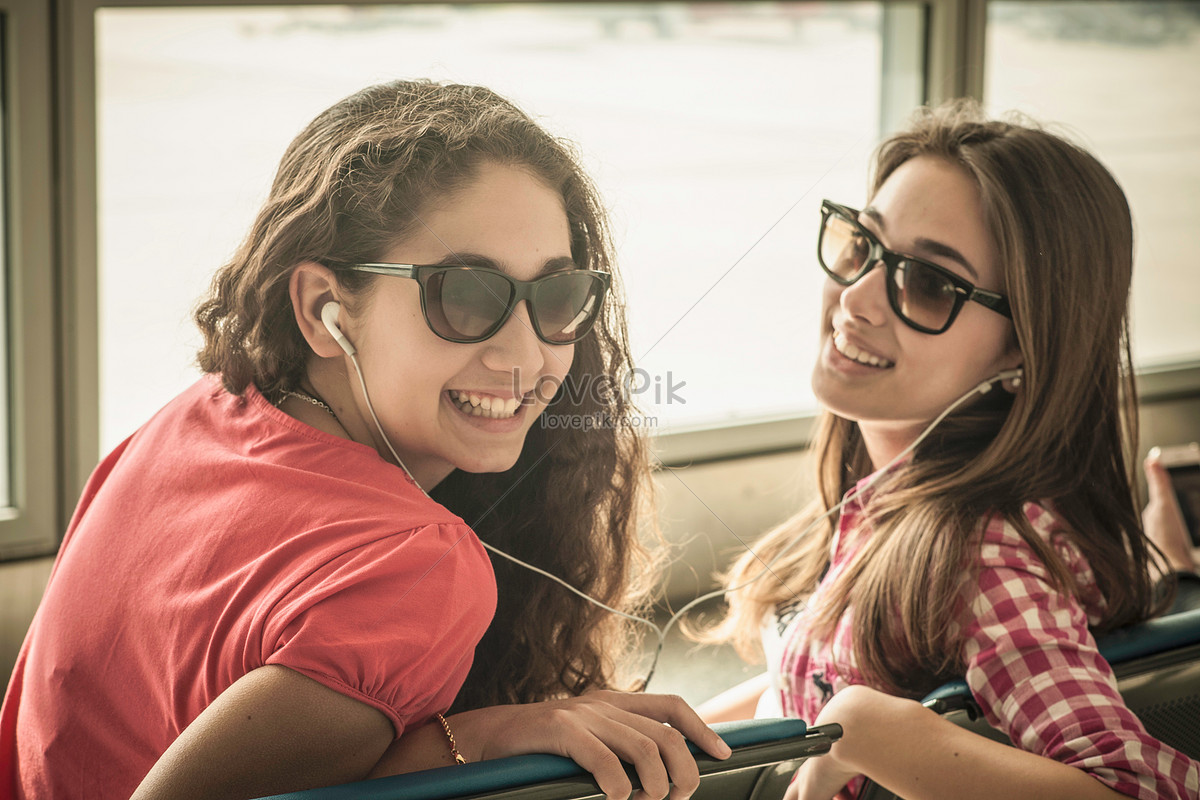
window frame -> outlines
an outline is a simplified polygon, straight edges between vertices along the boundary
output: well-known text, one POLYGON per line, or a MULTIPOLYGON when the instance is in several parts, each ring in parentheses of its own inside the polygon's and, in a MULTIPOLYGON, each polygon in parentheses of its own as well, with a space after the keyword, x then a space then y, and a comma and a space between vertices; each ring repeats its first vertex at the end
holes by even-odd
POLYGON ((3 133, 5 236, 7 352, 9 373, 6 388, 9 410, 9 505, 0 509, 0 558, 9 559, 40 555, 56 547, 61 535, 58 499, 60 492, 57 389, 58 357, 54 314, 57 264, 54 223, 55 178, 53 168, 54 116, 52 66, 52 18, 47 4, 38 0, 0 0, 3 23, 3 133))

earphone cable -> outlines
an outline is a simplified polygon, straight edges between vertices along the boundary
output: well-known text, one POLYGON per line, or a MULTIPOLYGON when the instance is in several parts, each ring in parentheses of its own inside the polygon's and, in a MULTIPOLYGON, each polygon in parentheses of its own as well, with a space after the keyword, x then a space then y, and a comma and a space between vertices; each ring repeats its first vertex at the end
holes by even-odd
MULTIPOLYGON (((607 611, 633 621, 649 625, 657 630, 653 622, 612 607, 588 595, 557 576, 508 554, 481 539, 481 544, 490 551, 518 565, 552 580, 582 598, 607 611)), ((390 442, 373 408, 366 385, 365 379, 356 355, 351 354, 350 357, 356 370, 367 406, 378 431, 398 465, 427 498, 432 499, 425 490, 413 477, 390 442)))
MULTIPOLYGON (((687 612, 704 601, 745 589, 771 573, 771 568, 790 551, 818 524, 839 511, 854 497, 872 487, 889 471, 918 447, 946 417, 974 395, 987 393, 995 382, 1020 377, 1021 369, 1002 372, 973 388, 955 401, 937 416, 922 432, 919 436, 883 467, 875 471, 866 483, 856 486, 849 490, 840 502, 815 519, 798 534, 752 578, 735 586, 712 591, 690 601, 673 614, 661 628, 651 620, 616 609, 588 595, 557 576, 508 554, 480 539, 480 543, 491 552, 557 583, 581 598, 604 610, 648 627, 658 636, 655 651, 646 677, 640 687, 645 690, 654 676, 665 644, 667 633, 687 612)), ((414 478, 399 456, 382 427, 371 402, 362 369, 355 354, 348 352, 357 374, 368 409, 380 435, 398 465, 427 498, 432 499, 414 478)))

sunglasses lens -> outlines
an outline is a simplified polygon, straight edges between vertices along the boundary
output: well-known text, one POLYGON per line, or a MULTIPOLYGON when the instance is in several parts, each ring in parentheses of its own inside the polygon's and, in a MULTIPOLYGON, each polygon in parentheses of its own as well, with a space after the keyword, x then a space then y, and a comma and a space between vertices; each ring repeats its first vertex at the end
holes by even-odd
POLYGON ((856 277, 863 268, 869 256, 871 247, 869 241, 861 235, 856 225, 836 212, 832 212, 827 215, 820 239, 819 260, 822 268, 839 283, 848 284, 856 277))
POLYGON ((556 344, 566 344, 579 340, 589 332, 599 312, 605 291, 605 283, 595 275, 578 272, 565 272, 547 276, 537 282, 532 301, 536 325, 545 341, 556 344))
POLYGON ((425 284, 427 317, 435 332, 447 338, 461 340, 479 340, 488 337, 503 319, 514 291, 513 285, 501 275, 491 272, 466 268, 455 268, 432 273, 425 284))
POLYGON ((951 318, 958 298, 953 282, 940 272, 918 261, 906 259, 900 262, 894 273, 894 283, 898 308, 901 315, 920 326, 934 330, 941 330, 951 318))

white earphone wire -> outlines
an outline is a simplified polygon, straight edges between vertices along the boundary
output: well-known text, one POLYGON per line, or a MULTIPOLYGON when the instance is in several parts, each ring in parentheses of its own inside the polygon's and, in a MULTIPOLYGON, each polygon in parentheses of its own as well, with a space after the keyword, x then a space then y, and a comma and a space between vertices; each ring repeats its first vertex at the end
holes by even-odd
MULTIPOLYGON (((656 649, 649 669, 641 687, 643 691, 653 678, 669 631, 690 609, 707 600, 746 588, 771 573, 771 567, 790 551, 816 525, 839 510, 857 494, 870 488, 893 467, 905 458, 951 413, 975 394, 986 394, 993 383, 1021 376, 1023 370, 1017 369, 1002 372, 976 386, 956 400, 934 419, 919 436, 883 467, 875 471, 868 482, 847 492, 842 501, 814 520, 752 578, 736 586, 712 591, 690 601, 673 614, 661 628, 652 621, 614 608, 588 595, 557 576, 511 555, 480 539, 480 543, 488 550, 522 567, 552 580, 576 595, 604 610, 648 627, 657 635, 656 649)), ((428 494, 414 478, 399 456, 382 427, 373 407, 362 370, 353 348, 346 350, 356 371, 368 409, 380 435, 398 465, 415 485, 429 498, 428 494)))
POLYGON ((994 383, 1012 378, 1019 378, 1023 371, 1018 369, 1000 373, 981 383, 960 397, 944 410, 907 446, 882 468, 876 470, 867 482, 848 491, 839 503, 815 519, 778 553, 752 578, 738 585, 709 592, 690 601, 673 614, 661 629, 649 621, 644 621, 651 626, 659 636, 656 652, 644 685, 648 685, 654 674, 667 632, 691 609, 704 601, 744 589, 760 580, 768 574, 773 574, 771 568, 790 551, 819 523, 840 510, 856 495, 872 487, 889 471, 920 445, 945 418, 975 394, 986 394, 994 383))
MULTIPOLYGON (((575 594, 605 610, 631 620, 653 626, 652 622, 614 608, 588 595, 557 576, 508 554, 481 539, 480 542, 486 549, 519 565, 554 581, 575 594)), ((390 442, 373 408, 362 371, 356 356, 351 353, 350 357, 356 370, 368 409, 381 436, 396 462, 414 484, 429 498, 428 494, 413 477, 390 442)))

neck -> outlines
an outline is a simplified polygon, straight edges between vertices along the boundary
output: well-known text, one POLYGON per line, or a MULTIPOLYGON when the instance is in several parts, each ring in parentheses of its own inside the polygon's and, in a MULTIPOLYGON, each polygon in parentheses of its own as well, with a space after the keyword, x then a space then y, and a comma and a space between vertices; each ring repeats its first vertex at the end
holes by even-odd
POLYGON ((319 395, 312 388, 302 384, 297 390, 284 394, 277 403, 280 410, 312 427, 325 433, 343 438, 349 438, 337 417, 319 395))
POLYGON ((305 378, 301 382, 302 389, 318 397, 331 407, 338 421, 340 430, 336 435, 383 451, 379 454, 389 461, 394 461, 384 444, 376 441, 378 435, 356 392, 352 391, 349 377, 339 359, 315 358, 309 363, 305 378))
MULTIPOLYGON (((336 430, 315 425, 319 429, 372 448, 386 461, 405 470, 423 491, 429 492, 452 472, 454 467, 436 458, 427 463, 418 456, 407 453, 401 465, 392 450, 394 442, 389 443, 371 415, 357 376, 352 367, 347 368, 345 359, 321 359, 310 360, 305 380, 301 382, 302 390, 319 398, 331 407, 336 417, 336 430)), ((310 407, 330 419, 329 414, 315 406, 310 407)), ((302 419, 311 425, 309 416, 302 419)))
POLYGON ((889 464, 895 459, 916 439, 920 432, 920 427, 902 423, 880 423, 859 421, 859 429, 873 469, 877 470, 889 464))

